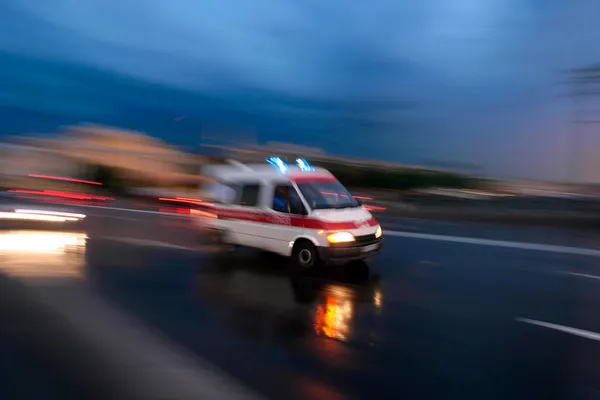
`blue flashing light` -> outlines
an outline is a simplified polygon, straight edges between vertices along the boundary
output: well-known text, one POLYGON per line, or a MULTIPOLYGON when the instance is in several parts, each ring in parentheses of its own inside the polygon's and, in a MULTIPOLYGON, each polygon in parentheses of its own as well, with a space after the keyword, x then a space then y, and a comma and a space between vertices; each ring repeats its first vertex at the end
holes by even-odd
POLYGON ((272 156, 274 157, 270 157, 266 158, 266 161, 273 166, 281 171, 282 173, 287 171, 287 164, 279 157, 272 156))
POLYGON ((296 163, 300 168, 303 171, 314 171, 314 169, 305 159, 299 158, 297 160, 296 158, 296 163))

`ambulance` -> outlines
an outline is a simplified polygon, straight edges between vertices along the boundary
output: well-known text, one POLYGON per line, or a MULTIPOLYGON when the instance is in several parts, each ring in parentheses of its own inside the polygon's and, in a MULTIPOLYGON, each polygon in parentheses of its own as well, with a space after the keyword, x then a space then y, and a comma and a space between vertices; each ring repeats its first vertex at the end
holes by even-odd
POLYGON ((382 246, 382 229, 378 222, 346 189, 328 170, 311 166, 306 160, 298 158, 293 165, 280 157, 269 157, 264 164, 243 164, 232 160, 227 165, 210 165, 203 168, 201 173, 211 180, 203 189, 207 199, 199 209, 193 211, 200 226, 210 232, 222 249, 232 249, 238 246, 254 248, 292 258, 295 265, 305 269, 321 264, 337 263, 363 259, 379 254, 382 246))

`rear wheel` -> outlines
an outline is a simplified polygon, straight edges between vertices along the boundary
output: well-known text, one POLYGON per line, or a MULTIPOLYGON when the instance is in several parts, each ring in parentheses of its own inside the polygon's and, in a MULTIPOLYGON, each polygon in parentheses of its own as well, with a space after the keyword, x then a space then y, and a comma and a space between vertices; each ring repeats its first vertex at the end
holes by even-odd
POLYGON ((295 244, 292 256, 295 267, 300 270, 306 270, 311 268, 315 266, 320 262, 316 246, 314 246, 310 241, 303 240, 295 244))
POLYGON ((219 253, 233 253, 236 249, 236 245, 230 241, 229 236, 227 231, 221 230, 216 234, 215 240, 219 253))

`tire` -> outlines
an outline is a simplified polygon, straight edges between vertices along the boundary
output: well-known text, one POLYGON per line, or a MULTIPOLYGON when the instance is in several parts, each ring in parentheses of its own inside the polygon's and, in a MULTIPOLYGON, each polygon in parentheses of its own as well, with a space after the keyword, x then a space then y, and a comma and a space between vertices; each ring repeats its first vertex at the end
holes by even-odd
POLYGON ((295 244, 292 255, 293 263, 296 269, 301 271, 305 271, 310 269, 316 266, 320 263, 318 252, 316 247, 310 242, 304 240, 295 244))

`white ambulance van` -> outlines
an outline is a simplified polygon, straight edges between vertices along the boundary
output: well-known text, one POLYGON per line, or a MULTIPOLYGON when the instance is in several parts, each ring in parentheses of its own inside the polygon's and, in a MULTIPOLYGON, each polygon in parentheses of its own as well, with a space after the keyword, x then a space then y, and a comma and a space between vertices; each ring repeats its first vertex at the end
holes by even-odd
POLYGON ((202 174, 212 180, 203 188, 208 197, 207 202, 193 213, 197 216, 198 224, 216 236, 220 244, 230 248, 239 246, 255 248, 289 257, 301 268, 308 268, 321 263, 344 262, 363 259, 379 254, 382 244, 382 229, 376 220, 346 189, 328 170, 313 167, 304 159, 297 159, 295 165, 290 165, 280 157, 269 157, 264 164, 249 165, 231 161, 229 165, 215 165, 203 167, 202 174))

